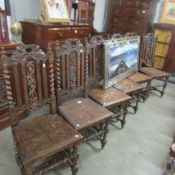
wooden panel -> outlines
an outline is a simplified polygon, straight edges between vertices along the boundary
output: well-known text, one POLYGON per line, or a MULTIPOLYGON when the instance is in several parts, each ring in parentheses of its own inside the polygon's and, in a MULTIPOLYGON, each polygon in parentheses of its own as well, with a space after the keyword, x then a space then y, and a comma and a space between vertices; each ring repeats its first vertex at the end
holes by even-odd
POLYGON ((63 39, 68 38, 72 36, 72 33, 70 29, 66 28, 60 28, 62 29, 56 28, 49 28, 48 31, 48 36, 50 40, 65 40, 63 39))
POLYGON ((89 36, 91 34, 91 30, 92 30, 91 26, 87 24, 83 24, 75 23, 77 24, 72 23, 68 24, 52 23, 43 23, 29 22, 23 21, 22 24, 23 29, 22 40, 25 44, 35 44, 39 45, 42 50, 45 51, 47 50, 48 43, 51 43, 51 47, 55 47, 56 41, 57 40, 62 44, 66 39, 71 38, 78 38, 82 40, 80 41, 84 41, 85 37, 89 36))
POLYGON ((128 32, 134 32, 140 35, 144 35, 148 30, 151 14, 153 18, 153 16, 156 3, 153 2, 155 1, 147 0, 149 1, 143 0, 111 0, 110 3, 110 5, 108 17, 107 22, 108 20, 107 28, 107 32, 110 33, 119 33, 124 34, 128 32))

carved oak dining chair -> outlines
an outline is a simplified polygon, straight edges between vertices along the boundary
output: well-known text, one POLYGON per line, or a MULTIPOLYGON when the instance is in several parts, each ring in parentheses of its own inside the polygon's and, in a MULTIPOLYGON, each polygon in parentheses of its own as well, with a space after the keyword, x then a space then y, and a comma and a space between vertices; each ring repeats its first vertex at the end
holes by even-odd
MULTIPOLYGON (((152 79, 150 76, 143 74, 145 73, 137 72, 133 72, 132 74, 128 76, 128 79, 134 81, 136 83, 142 84, 143 88, 144 87, 141 94, 140 95, 140 100, 144 102, 148 97, 149 96, 150 88, 151 83, 152 79)), ((125 38, 131 38, 137 36, 137 34, 135 33, 126 33, 125 38)))
POLYGON ((163 97, 165 90, 165 89, 167 85, 167 81, 170 75, 170 74, 158 69, 154 68, 153 65, 155 57, 156 39, 156 38, 153 33, 148 33, 147 35, 143 37, 143 39, 140 52, 140 68, 139 66, 140 72, 141 72, 149 76, 154 80, 159 80, 159 82, 163 82, 155 85, 154 85, 152 80, 152 82, 150 86, 150 90, 158 91, 161 95, 161 97, 163 97))
MULTIPOLYGON (((103 62, 104 62, 103 44, 104 40, 103 37, 95 36, 93 36, 90 40, 90 46, 89 63, 90 79, 90 88, 89 97, 93 99, 93 100, 101 105, 106 108, 110 110, 114 113, 113 118, 120 122, 122 127, 123 128, 126 122, 126 120, 127 108, 131 99, 131 97, 119 91, 112 87, 104 90, 102 86, 104 70, 104 66, 103 62)), ((111 120, 111 122, 113 121, 115 120, 111 120)))
MULTIPOLYGON (((134 109, 134 113, 136 113, 138 109, 138 104, 140 100, 141 95, 144 88, 143 85, 141 85, 130 80, 126 78, 122 81, 118 83, 117 83, 112 87, 114 87, 120 91, 126 94, 131 96, 132 98, 131 102, 130 100, 130 104, 129 106, 134 109)), ((124 37, 118 33, 114 33, 111 38, 111 40, 120 39, 120 38, 123 39, 124 37)))
POLYGON ((3 73, 6 87, 12 131, 16 153, 16 160, 20 168, 23 175, 44 174, 48 171, 54 169, 58 166, 64 163, 68 163, 70 166, 72 171, 72 175, 76 175, 77 169, 76 165, 78 157, 77 148, 83 137, 56 113, 56 101, 54 85, 53 54, 52 56, 51 48, 48 49, 48 53, 46 55, 38 46, 32 45, 22 45, 14 51, 11 57, 7 57, 4 53, 2 56, 3 64, 3 73), (19 121, 17 117, 17 108, 25 108, 29 111, 36 111, 46 104, 50 104, 50 112, 47 114, 43 114, 39 116, 25 118, 23 121, 19 121))
POLYGON ((56 69, 57 91, 57 95, 59 104, 58 109, 59 114, 63 116, 63 118, 67 121, 78 131, 84 136, 84 141, 92 139, 97 139, 101 141, 102 149, 106 143, 106 138, 108 131, 108 125, 109 121, 113 114, 113 113, 104 108, 89 98, 88 98, 88 85, 89 87, 88 78, 88 47, 89 45, 86 40, 86 50, 78 39, 68 39, 61 47, 57 43, 56 50, 56 69))

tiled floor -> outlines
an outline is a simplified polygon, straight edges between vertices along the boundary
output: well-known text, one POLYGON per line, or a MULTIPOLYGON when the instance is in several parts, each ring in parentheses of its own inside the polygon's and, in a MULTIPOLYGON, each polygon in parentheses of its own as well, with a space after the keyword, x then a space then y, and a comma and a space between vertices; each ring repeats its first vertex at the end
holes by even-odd
MULTIPOLYGON (((110 131, 107 139, 108 142, 104 150, 99 150, 100 146, 99 142, 91 142, 87 144, 82 144, 79 149, 80 157, 78 164, 79 170, 78 175, 161 175, 163 166, 168 154, 169 149, 175 130, 175 85, 169 84, 167 88, 164 96, 162 99, 158 96, 152 94, 144 104, 139 104, 139 112, 135 115, 131 114, 127 115, 127 122, 125 128, 121 130, 110 125, 110 131)), ((10 128, 0 132, 0 175, 20 175, 20 172, 16 164, 14 157, 14 153, 10 128)), ((52 175, 71 175, 70 168, 62 168, 48 174, 52 175)))

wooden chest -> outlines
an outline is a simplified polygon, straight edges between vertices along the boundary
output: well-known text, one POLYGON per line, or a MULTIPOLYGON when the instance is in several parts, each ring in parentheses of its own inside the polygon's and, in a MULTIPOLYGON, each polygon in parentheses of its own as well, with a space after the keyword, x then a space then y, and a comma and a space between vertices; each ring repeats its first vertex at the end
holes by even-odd
POLYGON ((52 23, 44 23, 30 22, 22 21, 23 32, 22 37, 22 41, 26 44, 36 44, 40 46, 45 52, 49 42, 54 47, 55 44, 57 40, 61 43, 65 42, 63 41, 69 38, 78 38, 83 42, 85 38, 90 36, 91 32, 91 26, 87 24, 76 24, 72 23, 68 24, 52 23))
POLYGON ((128 32, 134 32, 140 35, 144 35, 149 29, 149 24, 153 22, 150 20, 153 20, 156 3, 152 0, 110 0, 109 15, 108 13, 107 24, 107 32, 110 33, 119 33, 124 34, 128 32))

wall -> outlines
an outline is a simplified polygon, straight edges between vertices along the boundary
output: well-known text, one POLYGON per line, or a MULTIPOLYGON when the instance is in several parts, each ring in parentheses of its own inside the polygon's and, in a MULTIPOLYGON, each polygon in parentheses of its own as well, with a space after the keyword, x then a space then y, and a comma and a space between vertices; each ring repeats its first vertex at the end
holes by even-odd
MULTIPOLYGON (((34 18, 40 15, 40 7, 39 0, 10 0, 11 9, 12 13, 12 23, 16 21, 18 21, 29 18, 34 18), (15 10, 14 7, 14 3, 15 5, 15 10), (15 18, 16 15, 16 20, 15 18)), ((102 31, 103 29, 105 17, 105 9, 107 2, 107 0, 96 0, 96 5, 94 17, 95 17, 94 23, 94 27, 99 31, 102 31)))
POLYGON ((12 15, 12 23, 16 21, 18 21, 28 18, 34 18, 40 15, 40 7, 39 0, 10 0, 10 3, 12 15), (16 15, 16 19, 15 21, 15 17, 16 15), (15 4, 15 9, 14 7, 15 4))
POLYGON ((96 5, 94 17, 95 17, 94 24, 94 28, 98 30, 99 31, 104 31, 104 29, 106 21, 106 11, 107 7, 106 9, 108 2, 108 0, 96 0, 96 5))

